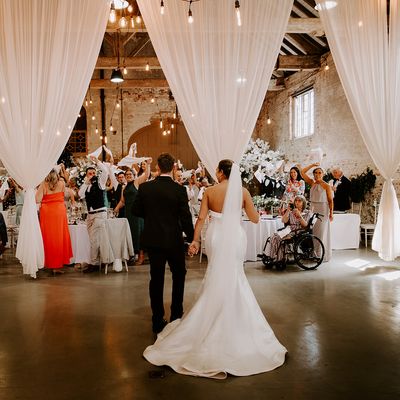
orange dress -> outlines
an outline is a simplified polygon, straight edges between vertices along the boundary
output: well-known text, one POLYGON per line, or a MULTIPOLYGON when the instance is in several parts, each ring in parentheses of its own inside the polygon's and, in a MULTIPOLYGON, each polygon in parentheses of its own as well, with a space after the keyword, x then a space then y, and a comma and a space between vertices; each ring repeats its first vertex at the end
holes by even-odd
POLYGON ((69 231, 65 204, 64 201, 64 192, 57 192, 59 193, 45 194, 42 199, 40 211, 40 225, 43 239, 45 258, 44 267, 53 269, 62 268, 64 264, 70 264, 70 260, 73 255, 69 231))

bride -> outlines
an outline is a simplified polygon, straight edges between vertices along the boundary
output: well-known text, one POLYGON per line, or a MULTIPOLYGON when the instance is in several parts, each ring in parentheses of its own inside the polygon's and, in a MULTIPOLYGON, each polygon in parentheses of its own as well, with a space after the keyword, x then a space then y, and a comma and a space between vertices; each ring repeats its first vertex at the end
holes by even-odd
POLYGON ((189 248, 189 255, 197 254, 199 250, 201 229, 210 212, 211 218, 206 237, 206 251, 208 259, 208 267, 197 299, 191 310, 181 319, 170 322, 158 336, 156 342, 144 351, 144 357, 155 366, 167 365, 179 373, 189 375, 223 379, 229 374, 240 376, 245 376, 272 370, 284 364, 286 349, 278 341, 260 309, 245 275, 243 267, 246 245, 246 236, 241 224, 241 213, 243 207, 250 221, 257 223, 260 217, 255 209, 248 191, 242 187, 238 166, 230 160, 221 160, 215 173, 219 184, 206 190, 201 203, 200 214, 195 227, 194 239, 189 248))

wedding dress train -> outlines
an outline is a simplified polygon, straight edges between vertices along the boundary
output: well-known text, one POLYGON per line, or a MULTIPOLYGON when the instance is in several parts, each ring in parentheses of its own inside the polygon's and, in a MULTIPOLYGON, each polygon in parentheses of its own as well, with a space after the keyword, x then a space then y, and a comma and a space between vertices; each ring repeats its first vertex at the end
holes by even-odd
POLYGON ((286 350, 278 341, 260 309, 245 275, 243 267, 246 245, 246 235, 240 224, 241 208, 241 183, 237 165, 232 170, 222 214, 210 211, 211 218, 206 237, 206 251, 208 259, 208 267, 197 299, 191 310, 181 319, 168 324, 158 336, 156 342, 144 351, 144 357, 155 366, 168 365, 178 373, 190 375, 222 379, 229 375, 244 376, 269 371, 278 367, 284 363, 286 350))

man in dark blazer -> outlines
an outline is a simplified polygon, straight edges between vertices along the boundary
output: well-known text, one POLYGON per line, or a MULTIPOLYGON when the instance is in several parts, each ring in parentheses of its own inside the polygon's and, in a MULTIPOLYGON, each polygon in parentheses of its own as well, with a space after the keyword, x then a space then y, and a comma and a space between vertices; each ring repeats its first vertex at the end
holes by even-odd
POLYGON ((351 191, 351 183, 348 178, 345 177, 341 168, 337 166, 332 168, 333 183, 332 183, 334 194, 334 211, 338 211, 343 212, 351 208, 351 199, 350 195, 351 191))
POLYGON ((172 297, 170 321, 181 318, 183 313, 183 302, 184 286, 186 271, 183 232, 186 234, 186 238, 189 243, 193 240, 193 226, 191 214, 189 209, 187 193, 184 187, 173 181, 172 172, 175 161, 169 153, 162 153, 157 159, 157 167, 159 174, 155 180, 141 184, 133 206, 133 214, 144 219, 144 228, 141 241, 144 248, 147 249, 150 263, 150 283, 149 287, 152 313, 153 332, 159 333, 168 322, 164 319, 164 309, 163 298, 165 267, 167 261, 172 274, 172 297))

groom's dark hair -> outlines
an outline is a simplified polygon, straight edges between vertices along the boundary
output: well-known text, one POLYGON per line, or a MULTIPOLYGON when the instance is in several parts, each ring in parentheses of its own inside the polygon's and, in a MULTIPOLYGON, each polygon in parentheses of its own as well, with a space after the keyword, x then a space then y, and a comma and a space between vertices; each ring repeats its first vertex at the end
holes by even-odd
POLYGON ((157 163, 161 173, 170 173, 173 169, 175 161, 174 157, 171 154, 167 153, 163 153, 161 154, 160 154, 157 160, 157 163))

